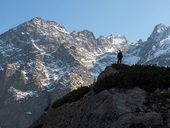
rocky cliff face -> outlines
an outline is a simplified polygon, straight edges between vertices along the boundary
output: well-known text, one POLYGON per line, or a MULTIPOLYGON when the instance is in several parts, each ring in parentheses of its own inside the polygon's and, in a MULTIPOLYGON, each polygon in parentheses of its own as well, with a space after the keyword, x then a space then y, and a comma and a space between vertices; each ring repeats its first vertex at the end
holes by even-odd
POLYGON ((14 127, 19 128, 25 128, 27 127, 43 114, 44 109, 50 105, 53 101, 59 98, 74 89, 80 86, 87 86, 91 84, 93 80, 93 78, 90 73, 85 66, 81 64, 77 58, 78 54, 74 48, 74 41, 72 36, 67 32, 65 28, 52 21, 46 21, 40 18, 35 18, 31 20, 20 25, 15 28, 8 31, 0 36, 0 68, 1 66, 0 75, 0 126, 4 128, 14 127))

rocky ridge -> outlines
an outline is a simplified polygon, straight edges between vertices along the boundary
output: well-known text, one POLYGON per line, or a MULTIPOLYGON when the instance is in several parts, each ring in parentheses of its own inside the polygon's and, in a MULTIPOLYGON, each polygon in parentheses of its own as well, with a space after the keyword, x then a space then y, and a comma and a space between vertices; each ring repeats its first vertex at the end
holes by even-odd
MULTIPOLYGON (((56 128, 64 128, 68 127, 69 128, 102 128, 106 127, 109 128, 146 128, 166 128, 170 127, 169 109, 170 105, 169 92, 166 88, 163 92, 163 89, 162 91, 158 89, 153 92, 149 92, 145 90, 140 88, 137 84, 136 87, 128 89, 122 88, 121 89, 115 88, 106 89, 102 91, 96 93, 92 86, 89 92, 84 95, 81 99, 71 103, 66 103, 63 105, 56 108, 54 107, 45 112, 43 116, 29 128, 35 128, 39 127, 44 128, 50 127, 51 128, 55 127, 56 128)), ((102 72, 97 81, 101 80, 105 78, 107 83, 107 77, 114 77, 120 70, 111 67, 107 67, 105 71, 102 72)), ((112 85, 114 83, 108 82, 112 85)))

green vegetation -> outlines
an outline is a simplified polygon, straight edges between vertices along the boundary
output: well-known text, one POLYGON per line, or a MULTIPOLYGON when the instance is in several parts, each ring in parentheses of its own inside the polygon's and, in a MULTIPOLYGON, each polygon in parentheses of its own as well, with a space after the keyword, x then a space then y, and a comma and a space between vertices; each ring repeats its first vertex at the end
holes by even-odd
POLYGON ((84 86, 80 87, 78 89, 74 90, 66 95, 60 99, 54 102, 52 106, 52 108, 56 108, 66 103, 69 103, 77 101, 83 97, 85 93, 86 94, 88 91, 89 93, 89 87, 87 86, 84 86))
POLYGON ((93 88, 96 93, 106 89, 114 88, 123 89, 128 89, 136 87, 139 87, 149 92, 152 92, 158 88, 160 89, 164 89, 170 87, 170 68, 161 67, 153 66, 135 65, 131 66, 125 65, 121 65, 113 64, 112 67, 120 71, 113 76, 109 76, 104 78, 100 80, 95 83, 93 88))

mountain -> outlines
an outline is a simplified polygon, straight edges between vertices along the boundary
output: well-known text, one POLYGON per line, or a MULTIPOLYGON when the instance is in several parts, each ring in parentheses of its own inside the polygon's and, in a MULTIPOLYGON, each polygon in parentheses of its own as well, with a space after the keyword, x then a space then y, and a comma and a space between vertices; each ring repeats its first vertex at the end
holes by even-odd
POLYGON ((55 100, 60 98, 69 92, 82 86, 88 86, 94 82, 100 72, 104 70, 106 66, 116 63, 116 55, 118 50, 122 50, 124 55, 123 63, 130 64, 156 64, 160 66, 169 66, 170 64, 169 54, 170 54, 169 48, 170 38, 169 39, 170 29, 164 25, 160 25, 156 26, 153 32, 147 41, 139 41, 133 45, 125 36, 117 35, 101 36, 96 38, 92 32, 88 30, 68 32, 65 27, 53 21, 45 20, 39 17, 36 17, 0 35, 0 110, 0 126, 4 128, 14 127, 19 128, 26 128, 42 115, 45 108, 51 105, 55 100))
POLYGON ((157 24, 152 33, 147 40, 148 41, 144 41, 140 40, 135 44, 134 45, 130 51, 129 49, 130 56, 138 57, 137 58, 137 62, 135 63, 142 64, 152 65, 165 66, 170 66, 170 56, 169 58, 170 52, 170 27, 166 27, 166 26, 162 24, 157 24))
MULTIPOLYGON (((52 21, 47 21, 39 17, 36 17, 31 20, 24 23, 0 35, 0 82, 0 102, 1 106, 0 111, 0 126, 4 128, 14 127, 19 128, 25 128, 27 127, 43 114, 45 108, 49 106, 54 101, 74 89, 81 86, 88 86, 94 81, 94 77, 92 74, 98 73, 104 68, 102 67, 99 71, 97 67, 91 71, 95 64, 96 64, 96 58, 101 56, 109 52, 117 50, 113 48, 115 44, 123 43, 120 41, 117 43, 116 40, 119 40, 119 37, 115 37, 111 36, 107 38, 108 40, 102 46, 102 42, 99 43, 97 39, 94 37, 93 33, 87 30, 84 30, 80 32, 74 32, 70 33, 63 27, 57 23, 52 21)), ((125 40, 124 36, 122 40, 125 40)))
POLYGON ((170 83, 168 76, 170 75, 170 68, 162 68, 154 66, 146 66, 136 65, 132 66, 122 65, 118 65, 113 64, 113 65, 106 68, 99 76, 97 82, 92 85, 88 91, 87 87, 82 87, 78 89, 71 92, 62 98, 54 102, 51 108, 46 111, 42 117, 33 124, 30 128, 38 128, 36 127, 47 128, 51 127, 58 128, 67 128, 65 127, 74 128, 126 128, 168 128, 170 125, 170 114, 169 110, 170 104, 169 98, 170 98, 169 92, 167 88, 169 87, 170 83), (156 76, 155 73, 160 73, 156 76), (152 75, 154 77, 149 77, 152 75))
POLYGON ((74 89, 80 86, 86 86, 91 84, 93 80, 91 75, 89 71, 79 62, 78 58, 79 54, 73 49, 77 47, 73 46, 75 42, 73 38, 65 28, 54 22, 50 21, 46 21, 38 17, 22 24, 6 32, 0 36, 0 62, 1 66, 0 77, 0 105, 1 103, 0 112, 0 126, 4 128, 14 127, 19 128, 25 128, 32 124, 34 120, 41 116, 45 108, 49 106, 53 101, 69 92, 74 89))

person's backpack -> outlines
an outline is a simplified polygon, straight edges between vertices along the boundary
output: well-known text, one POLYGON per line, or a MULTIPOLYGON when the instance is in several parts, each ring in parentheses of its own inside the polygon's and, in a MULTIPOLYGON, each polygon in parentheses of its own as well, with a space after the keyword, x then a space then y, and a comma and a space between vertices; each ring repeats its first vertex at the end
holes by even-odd
POLYGON ((123 57, 122 52, 119 52, 118 54, 118 58, 122 58, 123 57))

